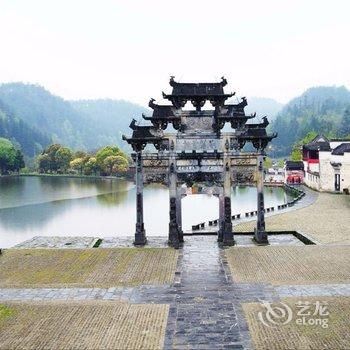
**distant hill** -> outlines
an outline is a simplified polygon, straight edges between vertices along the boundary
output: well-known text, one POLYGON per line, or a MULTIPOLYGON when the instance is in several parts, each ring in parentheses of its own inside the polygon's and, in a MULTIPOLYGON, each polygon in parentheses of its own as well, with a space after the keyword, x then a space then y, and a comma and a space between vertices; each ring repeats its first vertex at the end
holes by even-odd
POLYGON ((0 136, 9 138, 14 137, 22 146, 24 153, 30 156, 36 155, 42 147, 52 142, 61 143, 74 149, 91 150, 113 143, 125 147, 124 142, 121 141, 121 133, 128 133, 128 126, 132 117, 139 118, 146 109, 142 107, 125 101, 107 100, 66 101, 60 97, 54 95, 40 86, 31 84, 16 83, 0 84, 0 100, 10 113, 4 112, 2 118, 7 114, 7 119, 26 126, 22 127, 33 133, 33 142, 38 144, 37 146, 29 145, 23 140, 18 140, 14 134, 14 127, 7 126, 0 136))
POLYGON ((272 142, 276 149, 275 154, 278 156, 285 156, 290 153, 292 145, 298 140, 304 138, 309 131, 314 131, 325 134, 331 137, 339 137, 344 136, 350 133, 350 123, 346 112, 350 107, 350 91, 343 86, 339 87, 329 87, 324 86, 320 87, 313 87, 305 91, 302 95, 291 100, 278 114, 275 120, 271 125, 271 129, 278 132, 278 137, 272 142))
MULTIPOLYGON (((68 101, 52 94, 41 86, 30 84, 16 83, 0 84, 0 137, 8 138, 21 147, 23 152, 30 157, 37 155, 44 147, 53 142, 61 143, 74 149, 93 151, 108 144, 116 144, 130 152, 130 148, 121 139, 121 134, 130 134, 129 124, 132 118, 140 121, 142 113, 147 113, 148 109, 128 101, 105 99, 68 101)), ((247 113, 257 112, 259 118, 267 115, 272 122, 269 128, 278 132, 279 136, 273 143, 276 149, 275 155, 285 156, 289 153, 294 142, 302 138, 311 130, 337 136, 350 133, 350 122, 345 115, 345 111, 350 105, 350 92, 344 87, 315 87, 310 89, 284 106, 272 99, 266 98, 248 98, 247 113)))
POLYGON ((75 111, 69 102, 59 97, 53 95, 42 87, 37 85, 18 83, 12 83, 8 84, 4 84, 0 86, 0 99, 20 118, 29 125, 36 128, 53 140, 53 142, 61 142, 71 147, 78 148, 85 148, 88 136, 94 136, 92 132, 89 134, 92 128, 87 122, 82 120, 81 115, 75 111))
POLYGON ((269 120, 270 121, 274 120, 276 116, 281 110, 283 108, 283 104, 278 102, 273 99, 269 98, 253 97, 251 97, 247 99, 248 103, 248 105, 245 109, 247 113, 251 114, 256 112, 259 117, 267 116, 269 120))
POLYGON ((0 100, 0 137, 10 139, 15 146, 23 151, 25 155, 29 157, 33 157, 40 152, 46 146, 51 143, 51 139, 49 137, 27 123, 17 116, 15 114, 4 102, 0 100))
POLYGON ((122 134, 130 134, 129 124, 133 118, 137 120, 142 119, 142 113, 148 113, 147 109, 139 105, 123 100, 101 99, 95 100, 86 100, 70 101, 73 108, 85 119, 97 126, 101 132, 98 136, 98 145, 104 145, 112 143, 117 143, 121 148, 128 147, 125 142, 121 142, 122 134))

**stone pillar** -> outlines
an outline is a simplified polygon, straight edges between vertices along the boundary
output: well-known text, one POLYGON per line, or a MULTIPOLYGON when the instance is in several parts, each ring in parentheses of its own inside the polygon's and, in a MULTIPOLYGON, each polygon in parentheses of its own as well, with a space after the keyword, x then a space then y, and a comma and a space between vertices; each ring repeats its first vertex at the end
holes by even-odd
POLYGON ((178 187, 177 192, 177 194, 176 199, 177 197, 176 206, 176 215, 178 230, 179 238, 179 242, 183 243, 181 242, 185 241, 183 240, 182 221, 182 195, 180 190, 178 187))
POLYGON ((231 170, 230 157, 226 156, 224 158, 224 182, 223 187, 224 187, 223 191, 224 197, 223 203, 224 211, 223 215, 224 217, 223 226, 222 241, 223 245, 234 245, 234 238, 232 229, 231 206, 231 170))
POLYGON ((263 191, 264 187, 264 182, 263 159, 263 152, 261 151, 257 158, 257 223, 254 234, 254 240, 259 244, 268 244, 267 234, 265 230, 264 205, 264 195, 263 191))
POLYGON ((175 143, 173 139, 170 139, 169 172, 169 213, 170 217, 169 226, 169 235, 168 244, 174 248, 178 248, 180 243, 179 234, 177 215, 178 210, 177 209, 178 200, 177 197, 177 183, 176 166, 175 143))
POLYGON ((142 155, 142 151, 137 151, 136 154, 136 225, 135 238, 134 245, 145 245, 147 241, 144 227, 143 212, 143 174, 142 155))
POLYGON ((218 238, 218 242, 222 242, 223 241, 224 223, 224 196, 222 191, 218 196, 219 200, 219 221, 218 238))

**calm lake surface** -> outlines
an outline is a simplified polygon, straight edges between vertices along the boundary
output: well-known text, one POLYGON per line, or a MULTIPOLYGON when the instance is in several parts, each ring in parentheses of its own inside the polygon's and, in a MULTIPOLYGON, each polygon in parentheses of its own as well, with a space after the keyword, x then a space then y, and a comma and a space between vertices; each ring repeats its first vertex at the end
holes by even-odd
MULTIPOLYGON (((135 203, 135 187, 132 182, 120 179, 86 179, 51 177, 9 177, 0 179, 0 247, 5 248, 39 235, 69 235, 92 236, 125 236, 134 234, 136 212, 135 203)), ((144 209, 146 234, 152 236, 166 236, 168 231, 169 207, 169 197, 167 188, 160 185, 149 185, 144 188, 144 209)), ((215 196, 203 195, 189 195, 182 200, 183 230, 190 229, 191 225, 218 218, 218 200, 215 196)), ((256 187, 237 187, 232 190, 232 214, 256 210, 256 187)), ((282 188, 265 188, 265 206, 271 206, 287 202, 288 197, 282 188)))

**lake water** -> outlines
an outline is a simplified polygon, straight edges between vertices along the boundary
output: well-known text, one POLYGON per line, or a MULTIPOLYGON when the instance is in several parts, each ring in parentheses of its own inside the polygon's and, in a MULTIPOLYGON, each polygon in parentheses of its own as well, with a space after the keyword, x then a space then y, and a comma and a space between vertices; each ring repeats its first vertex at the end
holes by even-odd
MULTIPOLYGON (((130 181, 119 179, 88 179, 49 177, 6 177, 0 179, 0 247, 6 248, 35 236, 44 235, 110 236, 125 236, 134 234, 136 213, 135 198, 135 185, 130 181)), ((159 185, 149 185, 144 188, 144 210, 146 234, 152 236, 166 236, 168 231, 169 207, 169 196, 167 187, 159 185)), ((183 230, 190 229, 191 225, 218 218, 218 200, 215 196, 203 195, 189 195, 182 200, 183 230)), ((236 214, 256 210, 256 187, 237 187, 232 190, 232 214, 236 214)), ((265 206, 273 206, 287 202, 288 197, 282 188, 265 188, 265 206)))

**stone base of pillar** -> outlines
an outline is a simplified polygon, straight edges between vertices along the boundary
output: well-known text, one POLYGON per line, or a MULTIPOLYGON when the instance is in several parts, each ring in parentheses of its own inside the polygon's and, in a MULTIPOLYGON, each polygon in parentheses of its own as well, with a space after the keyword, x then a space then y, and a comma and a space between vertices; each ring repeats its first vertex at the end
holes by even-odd
POLYGON ((169 231, 169 236, 168 243, 169 247, 174 247, 172 248, 179 249, 180 247, 180 241, 177 231, 176 233, 174 232, 170 233, 169 231))
POLYGON ((169 234, 168 245, 176 249, 178 249, 180 245, 181 240, 180 240, 178 228, 176 224, 170 223, 169 224, 169 234))
POLYGON ((234 237, 232 230, 232 223, 226 223, 224 229, 222 236, 222 245, 227 246, 232 246, 235 244, 234 237))
POLYGON ((223 240, 223 233, 222 229, 219 229, 218 232, 218 236, 217 240, 218 242, 222 242, 223 240))
POLYGON ((147 242, 146 233, 143 224, 142 225, 136 224, 136 226, 135 239, 133 244, 136 246, 142 246, 146 244, 147 242))
POLYGON ((178 231, 179 241, 181 243, 185 242, 184 241, 184 237, 183 232, 180 228, 178 231))
POLYGON ((265 230, 257 230, 257 228, 255 228, 254 231, 254 239, 253 237, 254 242, 258 244, 259 245, 269 245, 268 238, 267 234, 265 230))

